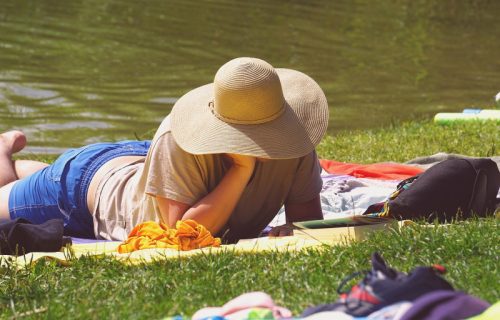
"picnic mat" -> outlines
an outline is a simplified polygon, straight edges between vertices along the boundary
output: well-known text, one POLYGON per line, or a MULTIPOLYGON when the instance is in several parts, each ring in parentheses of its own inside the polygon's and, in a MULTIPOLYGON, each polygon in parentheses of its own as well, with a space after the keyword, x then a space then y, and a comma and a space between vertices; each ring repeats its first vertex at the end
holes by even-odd
POLYGON ((285 250, 297 251, 310 247, 323 245, 322 243, 313 239, 305 239, 294 237, 272 238, 261 238, 266 240, 245 241, 241 243, 230 245, 222 245, 219 247, 210 247, 185 251, 180 251, 175 249, 163 248, 156 248, 139 250, 129 253, 118 253, 117 248, 123 242, 117 241, 101 242, 82 244, 75 244, 64 248, 59 252, 33 252, 18 257, 5 255, 0 255, 0 266, 6 266, 13 263, 20 268, 33 264, 41 260, 54 260, 64 266, 69 265, 72 259, 84 256, 98 256, 102 257, 106 256, 111 257, 123 263, 132 265, 145 263, 174 258, 184 258, 200 254, 216 254, 224 252, 236 252, 240 253, 255 252, 262 252, 268 250, 272 250, 287 251, 285 250))
POLYGON ((79 243, 64 248, 59 252, 34 252, 19 256, 0 255, 0 266, 4 267, 10 264, 14 264, 19 268, 27 267, 40 261, 53 260, 63 266, 71 265, 71 260, 84 256, 111 257, 125 264, 133 265, 175 258, 185 258, 200 254, 217 254, 225 252, 246 253, 256 253, 270 251, 299 251, 309 248, 320 248, 326 245, 345 245, 351 242, 365 239, 369 233, 401 226, 402 222, 337 228, 305 229, 296 230, 294 236, 273 238, 265 237, 240 240, 237 244, 223 245, 219 247, 210 247, 186 251, 164 248, 143 249, 129 253, 118 253, 117 248, 123 242, 117 241, 99 241, 91 243, 79 243))
POLYGON ((344 174, 360 178, 367 178, 387 180, 403 180, 421 173, 425 170, 424 169, 409 165, 391 162, 367 164, 348 163, 324 159, 320 159, 320 166, 327 172, 333 174, 344 174))

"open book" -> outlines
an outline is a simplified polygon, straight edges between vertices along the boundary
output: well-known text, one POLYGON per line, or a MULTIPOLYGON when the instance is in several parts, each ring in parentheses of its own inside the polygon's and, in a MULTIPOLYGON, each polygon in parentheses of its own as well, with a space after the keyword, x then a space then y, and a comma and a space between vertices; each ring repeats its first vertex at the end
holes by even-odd
POLYGON ((301 229, 308 229, 329 228, 370 225, 385 223, 383 224, 391 223, 395 221, 393 218, 383 217, 372 215, 355 215, 351 216, 320 220, 313 220, 293 223, 296 228, 301 229))
POLYGON ((372 232, 387 232, 392 228, 398 228, 406 223, 405 222, 383 217, 355 215, 346 217, 322 220, 314 220, 294 223, 294 236, 271 238, 273 237, 264 237, 252 239, 243 239, 238 242, 238 246, 252 247, 258 250, 295 248, 295 249, 326 244, 328 245, 339 244, 347 244, 353 241, 365 240, 372 232))
POLYGON ((373 232, 382 231, 387 231, 391 228, 398 228, 401 223, 394 219, 390 218, 366 215, 355 215, 345 217, 321 220, 314 220, 294 223, 294 236, 299 238, 308 239, 314 239, 320 242, 329 244, 340 243, 347 243, 351 241, 357 241, 365 239, 373 232))

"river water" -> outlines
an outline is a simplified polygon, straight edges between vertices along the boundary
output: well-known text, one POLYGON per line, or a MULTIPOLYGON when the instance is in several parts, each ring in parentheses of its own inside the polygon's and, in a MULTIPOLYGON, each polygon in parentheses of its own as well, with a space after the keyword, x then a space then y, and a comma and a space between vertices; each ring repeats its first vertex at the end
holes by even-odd
POLYGON ((276 67, 299 69, 316 79, 327 95, 330 107, 329 132, 383 126, 395 121, 428 118, 441 111, 456 111, 471 107, 492 107, 494 96, 500 89, 500 1, 458 0, 416 0, 372 1, 368 0, 280 1, 260 0, 248 1, 78 0, 70 1, 48 0, 0 0, 0 131, 19 127, 26 132, 32 146, 28 151, 48 153, 92 142, 142 138, 158 125, 177 99, 192 88, 211 82, 218 67, 236 56, 251 56, 265 59, 276 67))

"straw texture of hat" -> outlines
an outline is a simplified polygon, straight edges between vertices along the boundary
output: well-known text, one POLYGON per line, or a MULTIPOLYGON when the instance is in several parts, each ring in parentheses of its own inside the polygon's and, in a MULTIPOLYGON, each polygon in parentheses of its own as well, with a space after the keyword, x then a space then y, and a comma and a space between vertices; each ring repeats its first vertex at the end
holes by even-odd
POLYGON ((323 91, 313 79, 301 72, 289 69, 275 69, 268 62, 255 58, 236 58, 226 63, 218 70, 212 83, 194 89, 183 96, 176 102, 171 113, 171 130, 176 143, 183 149, 192 154, 233 153, 273 159, 296 158, 310 153, 320 141, 326 131, 328 123, 328 104, 323 91))

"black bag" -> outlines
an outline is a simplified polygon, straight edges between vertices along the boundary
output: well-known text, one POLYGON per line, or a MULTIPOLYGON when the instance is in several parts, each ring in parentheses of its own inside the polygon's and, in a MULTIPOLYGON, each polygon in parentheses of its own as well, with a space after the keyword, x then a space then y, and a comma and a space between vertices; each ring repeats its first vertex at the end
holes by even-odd
POLYGON ((496 198, 500 185, 500 173, 496 164, 490 159, 485 158, 469 159, 461 158, 446 160, 437 164, 418 176, 402 181, 398 186, 397 190, 384 205, 384 211, 380 216, 390 216, 397 219, 415 219, 422 218, 431 221, 437 218, 440 222, 448 221, 452 218, 467 218, 473 215, 483 217, 490 213, 494 212, 496 205, 496 198))
POLYGON ((0 254, 5 255, 21 255, 32 252, 39 251, 50 252, 59 251, 61 247, 71 242, 71 238, 63 236, 63 220, 59 219, 51 219, 40 225, 34 224, 27 220, 22 218, 21 218, 0 223, 0 254))

